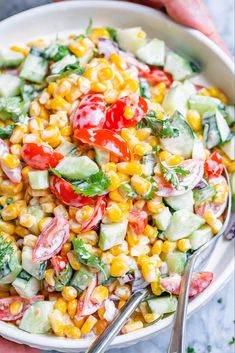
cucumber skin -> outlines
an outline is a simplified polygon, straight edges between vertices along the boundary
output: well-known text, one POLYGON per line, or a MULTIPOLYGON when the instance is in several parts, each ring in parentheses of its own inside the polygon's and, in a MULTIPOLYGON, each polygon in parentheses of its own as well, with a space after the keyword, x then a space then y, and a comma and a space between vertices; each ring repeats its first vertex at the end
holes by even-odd
POLYGON ((0 68, 13 68, 19 66, 19 65, 24 59, 24 55, 20 53, 13 51, 5 52, 0 51, 0 68))
POLYGON ((178 301, 177 302, 177 298, 175 296, 171 296, 169 297, 158 297, 151 299, 147 300, 148 305, 150 309, 153 313, 157 315, 161 315, 174 312, 176 310, 178 301))
POLYGON ((88 157, 86 156, 83 156, 79 157, 66 157, 57 165, 56 169, 60 172, 62 176, 70 180, 84 179, 85 178, 97 173, 99 169, 96 163, 88 157))

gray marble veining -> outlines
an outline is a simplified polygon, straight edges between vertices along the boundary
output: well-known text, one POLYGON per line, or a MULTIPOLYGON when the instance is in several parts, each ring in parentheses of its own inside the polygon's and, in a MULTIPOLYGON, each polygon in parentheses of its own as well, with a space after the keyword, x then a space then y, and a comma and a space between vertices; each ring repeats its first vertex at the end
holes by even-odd
MULTIPOLYGON (((231 279, 229 283, 207 304, 196 313, 191 316, 188 321, 187 334, 187 345, 194 348, 195 353, 205 353, 209 352, 216 353, 235 353, 235 345, 230 345, 229 342, 235 334, 235 327, 234 320, 235 316, 234 299, 234 279, 231 279)), ((223 38, 225 42, 233 54, 235 45, 234 36, 234 0, 205 0, 215 22, 217 29, 223 38)), ((110 350, 109 353, 166 353, 170 332, 168 330, 155 338, 128 348, 114 350, 110 350)), ((42 5, 51 1, 47 0, 0 0, 0 19, 2 19, 16 13, 32 7, 42 5)))

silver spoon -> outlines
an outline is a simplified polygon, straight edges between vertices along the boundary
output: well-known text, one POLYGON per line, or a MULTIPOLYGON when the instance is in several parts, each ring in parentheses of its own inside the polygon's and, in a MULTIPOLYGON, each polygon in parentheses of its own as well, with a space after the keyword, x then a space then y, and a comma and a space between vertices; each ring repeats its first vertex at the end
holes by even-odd
MULTIPOLYGON (((231 207, 232 203, 230 183, 226 169, 224 173, 229 186, 229 194, 226 218, 220 232, 196 251, 188 257, 184 274, 182 277, 177 309, 175 316, 175 320, 169 346, 168 353, 185 353, 185 329, 187 313, 188 299, 189 288, 194 266, 197 260, 204 251, 214 244, 224 234, 225 238, 229 235, 232 227, 234 227, 234 214, 231 218, 231 207)), ((120 331, 121 329, 141 302, 145 300, 149 294, 148 289, 144 288, 133 293, 126 303, 121 309, 117 315, 100 336, 99 335, 85 353, 103 353, 109 346, 112 341, 120 331)))

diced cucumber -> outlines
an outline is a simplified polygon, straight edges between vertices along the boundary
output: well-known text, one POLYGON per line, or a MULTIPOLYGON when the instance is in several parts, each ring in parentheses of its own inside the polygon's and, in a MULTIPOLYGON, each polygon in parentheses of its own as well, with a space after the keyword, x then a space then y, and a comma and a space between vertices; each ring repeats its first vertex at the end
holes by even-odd
POLYGON ((196 137, 195 136, 194 141, 192 154, 192 158, 195 159, 205 160, 206 158, 206 151, 204 146, 203 141, 196 137))
POLYGON ((59 275, 55 277, 55 290, 58 291, 62 291, 65 286, 69 283, 72 277, 73 272, 71 267, 68 263, 66 267, 66 268, 59 273, 59 275))
POLYGON ((171 251, 173 252, 169 252, 166 256, 166 261, 168 266, 168 270, 170 274, 176 273, 181 274, 184 272, 185 264, 186 266, 187 257, 186 253, 185 253, 178 251, 171 251))
POLYGON ((227 141, 221 145, 220 146, 220 147, 225 154, 232 160, 235 160, 235 136, 234 134, 232 135, 231 133, 231 135, 228 141, 227 141))
POLYGON ((10 68, 17 67, 24 59, 24 55, 21 53, 14 51, 1 51, 0 49, 0 68, 10 68))
POLYGON ((151 92, 150 87, 147 80, 144 78, 139 78, 139 82, 140 96, 147 99, 151 99, 151 92))
POLYGON ((153 313, 157 316, 163 315, 164 314, 171 313, 176 311, 177 305, 178 302, 176 297, 174 296, 167 296, 163 297, 158 297, 151 299, 147 300, 148 305, 152 313, 153 313))
POLYGON ((170 223, 170 222, 172 215, 168 207, 164 207, 163 211, 158 214, 153 215, 152 218, 154 223, 158 229, 163 231, 166 230, 170 223))
POLYGON ((35 278, 30 275, 30 279, 27 280, 19 277, 19 276, 16 278, 12 284, 12 285, 20 296, 24 298, 28 298, 28 299, 37 294, 40 288, 40 282, 35 278))
POLYGON ((165 95, 163 101, 162 105, 166 113, 170 115, 174 114, 175 111, 179 111, 185 118, 188 107, 188 98, 196 93, 196 90, 194 86, 190 81, 186 80, 183 84, 178 84, 174 86, 167 90, 165 95))
POLYGON ((120 188, 119 186, 119 191, 120 191, 122 195, 127 196, 129 198, 136 198, 138 195, 129 183, 123 183, 125 184, 121 184, 120 188))
POLYGON ((218 99, 213 97, 200 95, 194 95, 190 97, 188 102, 190 110, 191 109, 196 110, 202 115, 206 112, 210 110, 215 111, 221 103, 222 102, 218 99))
POLYGON ((196 250, 209 241, 213 236, 213 234, 210 226, 206 225, 203 225, 203 226, 191 233, 188 238, 191 244, 191 248, 192 250, 196 250))
POLYGON ((32 248, 28 246, 24 246, 22 250, 22 266, 24 270, 37 279, 40 280, 44 278, 44 274, 47 266, 47 262, 46 261, 42 262, 33 262, 32 258, 33 250, 32 248))
POLYGON ((31 51, 25 60, 21 71, 20 73, 20 77, 27 80, 32 82, 39 83, 43 82, 44 79, 46 75, 48 67, 48 60, 47 60, 42 56, 34 50, 35 51, 31 51))
POLYGON ((182 209, 175 212, 172 217, 169 226, 165 232, 165 236, 168 240, 175 241, 186 237, 205 223, 205 220, 199 216, 193 213, 186 209, 182 209))
POLYGON ((210 111, 206 112, 203 116, 204 140, 206 141, 207 148, 211 149, 221 143, 225 142, 229 136, 230 132, 230 130, 227 123, 225 119, 219 110, 214 111, 210 111))
POLYGON ((93 149, 95 150, 95 159, 98 165, 101 166, 109 162, 110 160, 110 153, 108 151, 97 148, 93 149))
POLYGON ((69 155, 72 151, 77 149, 77 146, 74 144, 65 140, 63 140, 61 144, 56 148, 56 151, 60 152, 61 154, 65 156, 69 155))
POLYGON ((0 271, 0 283, 1 285, 5 284, 12 283, 20 272, 21 272, 22 268, 21 263, 20 265, 18 253, 13 253, 10 258, 9 262, 6 262, 3 267, 0 271))
POLYGON ((0 97, 0 119, 5 121, 6 120, 10 119, 14 120, 15 117, 17 119, 23 112, 23 105, 22 101, 20 97, 0 97))
POLYGON ((164 71, 171 73, 175 81, 176 80, 183 80, 190 77, 199 72, 198 68, 195 65, 195 64, 179 55, 173 52, 169 52, 166 56, 166 60, 164 68, 164 71))
POLYGON ((140 47, 136 52, 136 56, 141 60, 150 65, 160 66, 164 66, 165 58, 165 42, 156 38, 154 39, 153 39, 143 46, 140 47))
POLYGON ((51 74, 58 74, 62 71, 63 71, 66 66, 75 64, 77 61, 77 59, 75 55, 71 55, 69 54, 65 56, 65 57, 60 60, 56 62, 50 66, 51 74))
POLYGON ((32 189, 39 190, 43 190, 48 188, 49 186, 49 174, 47 170, 43 171, 30 171, 28 174, 29 179, 29 183, 32 189))
POLYGON ((38 301, 40 302, 33 303, 25 312, 22 319, 21 318, 20 325, 19 324, 20 329, 30 333, 39 334, 44 334, 49 332, 51 328, 51 325, 49 319, 49 315, 52 311, 54 306, 54 302, 52 301, 38 301))
POLYGON ((120 223, 105 224, 101 224, 100 231, 100 239, 99 244, 100 248, 104 251, 109 249, 115 246, 121 244, 124 240, 126 235, 128 223, 128 221, 126 220, 120 223))
POLYGON ((94 277, 94 274, 88 271, 85 267, 82 267, 78 270, 80 271, 76 271, 70 282, 70 285, 80 292, 83 292, 88 286, 91 281, 94 277))
POLYGON ((99 170, 99 169, 96 163, 88 157, 86 156, 82 156, 80 157, 66 157, 57 165, 56 170, 64 177, 71 180, 82 179, 83 179, 91 175, 96 174, 99 170))
POLYGON ((193 196, 193 192, 190 190, 184 194, 177 196, 168 197, 164 198, 165 202, 173 209, 176 211, 181 209, 183 208, 193 212, 194 200, 193 196))
POLYGON ((0 74, 0 97, 11 97, 16 96, 20 94, 20 89, 21 81, 19 77, 14 75, 9 74, 5 73, 7 74, 0 74))
POLYGON ((172 126, 179 129, 179 136, 170 138, 162 138, 160 139, 161 147, 165 150, 169 152, 174 154, 178 154, 186 158, 187 158, 191 157, 193 148, 194 140, 194 134, 191 128, 180 113, 176 111, 173 116, 173 120, 171 126, 172 126))
POLYGON ((34 216, 36 220, 35 224, 31 227, 29 228, 30 232, 36 235, 38 235, 40 232, 38 226, 38 222, 45 216, 45 212, 43 210, 41 206, 37 205, 36 206, 32 206, 28 208, 28 213, 29 213, 34 216))
POLYGON ((121 49, 128 52, 135 54, 138 49, 146 44, 145 34, 143 31, 141 27, 132 27, 134 28, 121 29, 117 29, 116 32, 118 44, 121 49))
POLYGON ((143 174, 150 176, 152 176, 154 173, 154 168, 156 163, 154 154, 149 154, 144 156, 143 156, 142 160, 143 168, 143 174))
POLYGON ((226 120, 228 125, 231 126, 235 123, 235 106, 229 105, 231 106, 226 106, 225 109, 227 113, 225 117, 226 120))

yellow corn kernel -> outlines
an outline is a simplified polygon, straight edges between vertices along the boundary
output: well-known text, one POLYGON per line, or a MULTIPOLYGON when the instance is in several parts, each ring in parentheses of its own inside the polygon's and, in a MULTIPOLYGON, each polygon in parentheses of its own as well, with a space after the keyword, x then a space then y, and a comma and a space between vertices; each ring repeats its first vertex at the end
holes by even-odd
POLYGON ((23 139, 23 143, 36 143, 38 144, 42 142, 41 138, 39 134, 39 132, 37 132, 33 133, 24 135, 23 139))
POLYGON ((111 191, 112 191, 116 190, 120 185, 120 179, 116 172, 112 171, 111 171, 106 174, 109 176, 111 183, 108 188, 109 193, 111 191))
POLYGON ((228 186, 227 184, 218 183, 214 185, 215 191, 216 191, 216 195, 214 201, 217 204, 222 204, 226 201, 228 194, 229 191, 228 186))
POLYGON ((106 308, 102 307, 98 310, 97 314, 98 312, 98 317, 102 320, 104 320, 105 309, 106 308))
POLYGON ((148 140, 147 138, 147 142, 151 147, 152 145, 152 148, 156 146, 157 146, 158 142, 158 140, 156 136, 149 136, 148 140))
POLYGON ((151 289, 154 295, 159 296, 162 294, 162 290, 160 286, 158 281, 154 282, 152 282, 151 285, 151 289))
POLYGON ((12 155, 13 155, 18 158, 22 157, 21 156, 21 152, 22 146, 19 144, 13 144, 10 149, 12 155))
POLYGON ((155 281, 157 280, 156 275, 156 268, 153 262, 151 261, 147 261, 142 264, 141 269, 143 276, 145 280, 146 281, 150 283, 155 281))
POLYGON ((126 300, 124 301, 128 300, 131 295, 131 289, 129 285, 125 284, 124 285, 120 285, 116 286, 114 294, 120 298, 122 300, 126 300))
POLYGON ((138 235, 134 233, 132 229, 130 229, 132 228, 128 229, 126 238, 129 246, 134 246, 138 244, 139 240, 138 235))
POLYGON ((163 203, 158 201, 158 199, 153 199, 147 202, 147 207, 149 211, 153 214, 158 214, 162 212, 163 212, 163 211, 165 207, 163 203))
POLYGON ((124 83, 124 87, 122 87, 130 93, 134 93, 138 91, 139 89, 139 82, 136 80, 132 78, 127 79, 124 83))
POLYGON ((66 243, 62 246, 61 253, 62 256, 66 256, 69 251, 71 250, 72 244, 68 242, 66 243))
POLYGON ((51 95, 53 95, 55 90, 57 86, 58 85, 54 82, 53 82, 49 83, 49 84, 47 88, 47 92, 51 95))
POLYGON ((91 83, 91 90, 94 92, 101 92, 101 93, 105 91, 106 89, 106 85, 100 82, 96 81, 95 81, 91 83))
POLYGON ((23 307, 23 303, 21 302, 14 301, 16 302, 11 303, 9 307, 10 313, 13 315, 18 315, 22 309, 23 307))
POLYGON ((83 325, 81 329, 82 334, 85 335, 89 333, 93 328, 97 322, 98 321, 94 316, 90 315, 87 319, 83 325))
POLYGON ((85 206, 81 208, 81 218, 82 222, 83 222, 91 217, 93 210, 93 208, 89 206, 85 206))
POLYGON ((110 61, 116 65, 119 69, 124 70, 127 68, 127 65, 123 58, 114 52, 110 55, 110 61))
POLYGON ((139 163, 129 162, 122 162, 117 164, 117 168, 119 172, 130 175, 136 175, 134 174, 140 175, 142 172, 142 167, 139 163))
POLYGON ((129 270, 129 267, 125 261, 117 257, 115 258, 114 258, 111 264, 110 271, 111 276, 116 277, 121 277, 125 275, 129 270))
POLYGON ((0 231, 4 232, 10 235, 14 234, 15 230, 15 228, 14 224, 0 220, 0 231))
POLYGON ((228 99, 222 91, 221 92, 218 88, 211 86, 213 87, 210 87, 206 90, 209 92, 210 96, 220 99, 224 104, 228 104, 228 99))
POLYGON ((148 224, 145 229, 144 232, 144 236, 145 234, 148 238, 152 239, 155 239, 158 233, 158 231, 156 227, 151 226, 148 224))
POLYGON ((124 204, 126 201, 125 195, 124 197, 118 190, 114 190, 116 191, 111 191, 109 194, 109 198, 113 201, 121 203, 123 202, 124 204))
POLYGON ((69 43, 69 50, 78 57, 80 57, 86 54, 88 50, 87 46, 81 41, 76 41, 74 40, 69 43))
POLYGON ((81 331, 78 327, 74 326, 70 326, 66 327, 64 331, 65 335, 69 338, 78 339, 81 337, 81 331))
POLYGON ((21 53, 22 54, 26 57, 28 55, 29 51, 29 49, 17 46, 18 45, 14 45, 10 47, 11 50, 17 52, 21 53))
POLYGON ((126 324, 125 325, 122 329, 122 333, 125 334, 138 330, 142 328, 143 328, 143 322, 141 321, 136 321, 132 322, 129 322, 126 324))
POLYGON ((124 216, 123 212, 119 207, 117 204, 112 204, 112 205, 106 208, 107 214, 111 222, 113 222, 117 223, 122 221, 124 216))
POLYGON ((106 320, 99 320, 94 327, 93 330, 95 334, 95 335, 99 336, 104 331, 108 324, 106 320))
POLYGON ((72 299, 74 300, 69 301, 67 305, 68 305, 68 312, 69 316, 73 319, 75 317, 77 309, 78 302, 77 299, 72 299))
POLYGON ((187 120, 192 129, 196 132, 199 132, 202 128, 202 117, 201 117, 199 112, 195 110, 189 110, 187 113, 187 120))
POLYGON ((108 298, 109 294, 107 287, 100 285, 95 288, 91 296, 92 303, 93 302, 97 304, 102 304, 104 300, 108 298))
POLYGON ((110 37, 109 33, 106 28, 101 27, 99 28, 95 28, 92 30, 90 35, 89 36, 92 41, 96 43, 97 42, 99 38, 103 38, 110 39, 110 37))
POLYGON ((143 195, 149 192, 152 186, 151 185, 150 181, 147 180, 137 175, 133 175, 131 179, 131 185, 134 189, 139 195, 143 195))
MULTIPOLYGON (((5 196, 1 196, 0 199, 0 205, 3 207, 8 204, 9 200, 9 196, 7 195, 3 195, 5 196)), ((11 201, 13 201, 13 198, 10 198, 11 201)))
POLYGON ((173 251, 174 249, 175 251, 176 246, 176 242, 172 242, 167 240, 163 242, 162 247, 162 252, 166 254, 167 254, 173 251))
POLYGON ((102 68, 101 68, 98 73, 98 77, 102 83, 102 81, 111 80, 113 77, 113 69, 112 71, 111 67, 107 66, 102 68))
POLYGON ((143 128, 138 130, 137 129, 136 136, 140 141, 143 141, 147 139, 151 134, 151 129, 147 128, 143 128))
POLYGON ((1 211, 1 215, 4 221, 7 221, 15 219, 18 217, 18 211, 17 207, 13 204, 12 204, 5 206, 3 210, 1 211))
POLYGON ((132 107, 130 106, 126 106, 124 110, 124 111, 123 115, 126 120, 130 120, 134 117, 135 113, 132 107))
MULTIPOLYGON (((30 234, 28 236, 27 234, 24 238, 24 241, 23 242, 24 246, 27 246, 33 249, 34 248, 36 243, 38 239, 38 237, 34 235, 30 234)), ((53 272, 54 274, 54 271, 53 272)))
POLYGON ((75 326, 79 328, 80 329, 83 325, 86 319, 85 317, 81 317, 77 318, 75 316, 74 321, 75 326))
POLYGON ((73 251, 69 251, 71 252, 68 252, 67 256, 70 264, 72 268, 76 271, 78 271, 80 269, 81 265, 76 256, 74 252, 73 251))
POLYGON ((229 173, 234 173, 235 171, 235 161, 230 161, 232 162, 228 165, 227 169, 229 173))
POLYGON ((60 299, 59 297, 55 303, 54 308, 55 309, 59 310, 62 314, 63 315, 67 312, 67 308, 68 306, 66 300, 64 298, 60 297, 60 299))
POLYGON ((42 232, 45 227, 51 222, 53 218, 51 217, 43 217, 43 218, 39 220, 38 225, 40 232, 42 232))
POLYGON ((134 153, 141 157, 145 155, 146 154, 150 153, 152 150, 152 146, 149 144, 145 142, 139 142, 141 143, 137 143, 134 148, 134 153))
MULTIPOLYGON (((54 215, 59 217, 63 216, 62 217, 68 218, 68 213, 64 205, 60 204, 54 208, 54 215)), ((41 200, 43 198, 40 198, 40 202, 41 200)))
POLYGON ((51 109, 58 111, 63 110, 68 111, 70 109, 70 105, 65 99, 60 96, 57 96, 52 99, 51 98, 50 105, 51 109))
POLYGON ((125 182, 129 181, 129 176, 128 175, 123 173, 117 172, 117 174, 119 178, 120 184, 124 183, 125 182))
POLYGON ((54 286, 55 284, 54 274, 54 270, 53 269, 49 269, 45 271, 45 277, 44 275, 45 280, 49 285, 54 286))
POLYGON ((133 208, 133 205, 132 200, 128 199, 130 200, 123 202, 118 202, 118 206, 125 214, 125 211, 128 211, 133 208))
POLYGON ((135 135, 136 134, 136 130, 133 128, 123 128, 121 131, 121 135, 124 140, 128 142, 128 141, 132 140, 132 139, 135 135))
POLYGON ((206 221, 209 225, 213 224, 216 220, 215 214, 210 210, 209 210, 205 212, 203 216, 206 221))
POLYGON ((121 254, 127 254, 128 252, 128 243, 125 241, 123 241, 122 244, 117 245, 111 248, 109 251, 113 256, 117 256, 121 254))
POLYGON ((28 228, 32 227, 36 222, 36 218, 32 215, 28 213, 23 213, 25 214, 21 214, 19 220, 21 226, 28 228))
POLYGON ((80 224, 74 220, 72 219, 69 220, 70 230, 75 233, 79 233, 81 229, 81 224, 80 224))
POLYGON ((110 162, 108 163, 107 163, 103 165, 102 166, 102 170, 106 172, 112 171, 116 172, 117 171, 117 167, 115 163, 110 162))
POLYGON ((0 290, 0 298, 5 298, 10 296, 10 293, 9 292, 4 290, 0 290))
POLYGON ((65 286, 62 291, 62 295, 65 300, 69 301, 74 300, 77 296, 77 290, 71 286, 65 286))
POLYGON ((33 101, 30 105, 29 111, 30 117, 39 117, 40 115, 41 107, 39 102, 37 101, 33 101))
MULTIPOLYGON (((157 318, 157 316, 153 313, 146 313, 144 316, 144 320, 148 323, 150 323, 156 320, 157 318)), ((152 282, 151 286, 153 284, 152 282)))
POLYGON ((20 162, 20 160, 15 156, 9 153, 5 153, 1 159, 2 164, 8 168, 11 169, 17 168, 19 166, 20 162))
POLYGON ((182 156, 178 155, 173 155, 175 156, 170 157, 167 162, 169 164, 167 165, 174 166, 180 164, 184 159, 182 156))
POLYGON ((48 126, 48 127, 44 129, 41 133, 41 137, 43 141, 47 142, 48 144, 54 148, 58 146, 61 142, 62 140, 60 132, 58 127, 56 126, 48 126))
POLYGON ((17 183, 19 184, 14 183, 9 180, 3 180, 0 185, 0 187, 2 194, 7 195, 13 195, 17 194, 21 192, 23 188, 23 183, 17 183))
POLYGON ((71 92, 72 85, 68 80, 64 79, 63 79, 59 81, 57 86, 54 92, 54 97, 58 97, 59 96, 63 98, 68 96, 71 92))
POLYGON ((29 129, 31 133, 32 131, 32 133, 36 131, 43 130, 45 126, 45 120, 42 119, 38 117, 36 118, 34 118, 29 121, 29 129))
POLYGON ((47 203, 42 203, 41 206, 42 208, 45 213, 53 213, 54 209, 56 206, 54 202, 45 202, 47 203))
POLYGON ((168 161, 169 158, 171 158, 172 154, 166 151, 161 151, 159 154, 160 161, 168 161))
POLYGON ((162 252, 163 242, 163 241, 159 239, 155 241, 151 250, 151 253, 154 255, 158 255, 162 252))
POLYGON ((190 239, 181 239, 177 241, 177 248, 182 252, 186 252, 191 248, 191 244, 189 240, 190 239))
POLYGON ((18 236, 23 237, 27 236, 29 233, 28 229, 27 229, 24 227, 17 225, 15 228, 15 232, 18 236))

